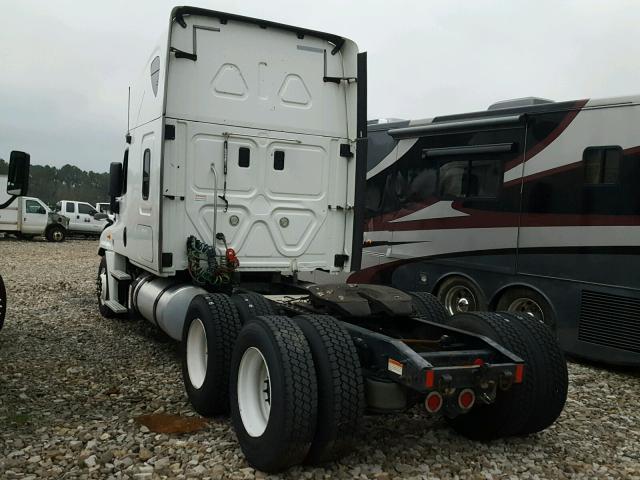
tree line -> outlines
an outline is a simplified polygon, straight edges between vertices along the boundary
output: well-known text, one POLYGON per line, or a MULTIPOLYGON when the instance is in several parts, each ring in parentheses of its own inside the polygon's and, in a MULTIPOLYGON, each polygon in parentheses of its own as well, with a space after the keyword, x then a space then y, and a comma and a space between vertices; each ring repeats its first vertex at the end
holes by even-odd
MULTIPOLYGON (((28 196, 39 198, 50 206, 61 200, 69 200, 82 201, 94 204, 98 202, 108 202, 109 174, 82 170, 75 166, 67 164, 60 168, 49 166, 31 165, 28 196)), ((0 175, 8 173, 8 162, 0 158, 0 175)))

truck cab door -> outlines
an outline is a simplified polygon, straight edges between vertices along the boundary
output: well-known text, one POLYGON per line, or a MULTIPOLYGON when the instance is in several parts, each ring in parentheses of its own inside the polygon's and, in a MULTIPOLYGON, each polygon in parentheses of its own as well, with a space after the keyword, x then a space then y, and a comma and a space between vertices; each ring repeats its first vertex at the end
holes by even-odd
POLYGON ((99 234, 102 230, 106 222, 103 220, 95 220, 94 215, 98 212, 94 207, 87 203, 82 202, 78 202, 77 209, 78 207, 78 213, 76 214, 82 227, 82 231, 89 233, 97 233, 99 234))
POLYGON ((64 211, 60 213, 64 214, 69 220, 69 230, 76 232, 86 232, 86 227, 80 215, 78 208, 77 202, 68 201, 63 203, 64 211))
POLYGON ((21 232, 25 234, 33 234, 40 235, 44 232, 47 222, 48 216, 46 207, 40 200, 27 198, 28 199, 23 199, 24 202, 22 214, 22 225, 21 232))

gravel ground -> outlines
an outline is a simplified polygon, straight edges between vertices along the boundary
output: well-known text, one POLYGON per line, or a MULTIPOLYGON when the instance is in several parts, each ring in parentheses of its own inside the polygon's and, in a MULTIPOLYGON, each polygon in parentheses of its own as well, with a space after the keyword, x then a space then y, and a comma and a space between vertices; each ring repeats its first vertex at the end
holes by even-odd
MULTIPOLYGON (((228 419, 213 419, 199 432, 179 435, 154 433, 134 420, 140 415, 160 413, 194 416, 182 387, 177 346, 142 321, 104 320, 98 314, 95 299, 95 277, 98 262, 96 241, 70 241, 58 244, 0 239, 0 271, 7 285, 9 306, 5 326, 0 335, 0 479, 57 478, 266 478, 246 465, 228 419)), ((635 478, 640 479, 640 375, 633 371, 571 363, 570 368, 570 389, 568 405, 558 422, 547 431, 534 436, 484 444, 468 441, 449 430, 441 419, 432 419, 416 409, 399 416, 367 416, 356 453, 324 468, 292 468, 280 478, 365 478, 381 480, 395 478, 635 478)))

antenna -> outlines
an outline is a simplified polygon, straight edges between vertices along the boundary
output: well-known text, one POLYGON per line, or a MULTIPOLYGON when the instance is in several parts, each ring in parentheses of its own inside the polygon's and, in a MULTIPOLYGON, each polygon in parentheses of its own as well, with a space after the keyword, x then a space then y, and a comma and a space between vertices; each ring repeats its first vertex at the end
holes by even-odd
POLYGON ((128 88, 128 92, 127 113, 127 132, 125 138, 127 144, 131 144, 130 125, 130 85, 128 88))
POLYGON ((127 133, 129 133, 129 129, 130 125, 129 126, 130 118, 130 85, 128 88, 128 95, 127 114, 127 133))

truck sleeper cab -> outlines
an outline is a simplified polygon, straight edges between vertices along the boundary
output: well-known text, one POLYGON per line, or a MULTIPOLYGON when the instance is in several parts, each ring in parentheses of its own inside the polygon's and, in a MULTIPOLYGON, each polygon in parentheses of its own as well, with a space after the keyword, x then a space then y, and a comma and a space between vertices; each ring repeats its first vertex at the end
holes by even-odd
POLYGON ((230 413, 244 455, 253 467, 273 473, 303 462, 320 463, 339 458, 351 447, 365 408, 380 412, 397 412, 422 402, 430 413, 443 412, 454 428, 472 438, 492 438, 540 431, 555 421, 565 403, 567 382, 566 364, 546 326, 524 317, 491 314, 450 319, 436 300, 426 294, 410 294, 388 287, 308 284, 298 280, 298 274, 319 269, 336 274, 359 268, 366 161, 366 58, 352 41, 340 36, 201 8, 177 7, 172 11, 168 31, 150 55, 131 96, 132 116, 122 163, 112 162, 110 181, 111 210, 116 219, 100 236, 97 302, 102 316, 140 315, 183 344, 182 371, 187 396, 197 412, 206 416, 230 413), (558 382, 552 386, 545 380, 551 374, 558 382), (551 362, 539 361, 550 354, 551 362))

